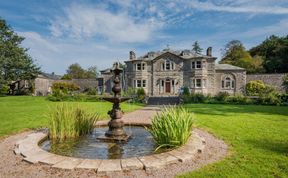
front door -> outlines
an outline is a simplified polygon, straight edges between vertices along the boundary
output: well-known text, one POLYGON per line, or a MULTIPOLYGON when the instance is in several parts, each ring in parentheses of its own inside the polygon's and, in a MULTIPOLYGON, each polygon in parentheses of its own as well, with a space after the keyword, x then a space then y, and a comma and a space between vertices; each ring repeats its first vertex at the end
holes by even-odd
POLYGON ((169 81, 168 79, 165 83, 165 91, 166 93, 170 93, 171 91, 170 79, 169 81))

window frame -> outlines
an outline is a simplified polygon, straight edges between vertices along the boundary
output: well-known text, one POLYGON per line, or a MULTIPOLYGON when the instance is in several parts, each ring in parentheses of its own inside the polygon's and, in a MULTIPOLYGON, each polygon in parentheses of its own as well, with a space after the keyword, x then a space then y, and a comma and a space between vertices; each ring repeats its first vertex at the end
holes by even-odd
POLYGON ((231 90, 235 89, 235 81, 233 77, 229 76, 225 76, 221 81, 221 85, 222 89, 231 90))

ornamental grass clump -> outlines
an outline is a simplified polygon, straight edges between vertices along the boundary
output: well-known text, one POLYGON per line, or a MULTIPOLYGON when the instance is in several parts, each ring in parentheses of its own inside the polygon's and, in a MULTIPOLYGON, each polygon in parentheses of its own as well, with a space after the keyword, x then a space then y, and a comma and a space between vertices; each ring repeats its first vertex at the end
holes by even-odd
POLYGON ((93 114, 88 113, 82 108, 78 106, 65 104, 60 104, 52 111, 51 112, 49 116, 50 120, 49 121, 49 138, 53 140, 61 141, 70 138, 76 138, 82 135, 88 134, 88 133, 92 132, 94 123, 99 119, 99 115, 97 113, 93 114))
POLYGON ((180 146, 186 143, 191 134, 192 130, 192 126, 194 121, 193 118, 193 114, 190 113, 185 109, 181 107, 172 107, 168 108, 164 108, 162 112, 157 114, 153 119, 151 128, 148 129, 159 146, 156 150, 163 147, 175 147, 180 146))

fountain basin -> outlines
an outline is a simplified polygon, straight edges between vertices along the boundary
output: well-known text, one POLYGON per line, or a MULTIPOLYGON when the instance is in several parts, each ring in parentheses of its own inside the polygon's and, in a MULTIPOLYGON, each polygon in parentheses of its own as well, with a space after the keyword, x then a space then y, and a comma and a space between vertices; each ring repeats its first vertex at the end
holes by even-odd
MULTIPOLYGON (((54 143, 50 140, 46 140, 39 146, 43 149, 52 153, 64 156, 74 157, 78 158, 97 159, 116 159, 129 158, 139 156, 151 155, 156 153, 154 151, 157 147, 152 136, 144 127, 134 126, 126 126, 124 128, 125 132, 131 136, 128 142, 107 142, 102 140, 96 139, 100 136, 104 134, 108 127, 101 127, 95 128, 91 134, 75 139, 68 140, 60 143, 54 143)), ((161 153, 169 150, 167 149, 162 149, 156 152, 161 153)))
POLYGON ((126 97, 103 97, 102 99, 109 102, 114 103, 121 103, 130 99, 132 98, 126 97))
MULTIPOLYGON (((86 159, 67 156, 58 155, 47 151, 40 148, 41 143, 47 139, 47 131, 39 131, 30 134, 24 138, 20 140, 15 144, 14 153, 23 156, 23 160, 32 164, 41 163, 47 164, 54 168, 67 169, 91 169, 96 170, 99 174, 117 171, 122 171, 133 170, 138 169, 153 170, 167 166, 173 163, 180 163, 188 161, 196 158, 198 154, 202 152, 205 147, 205 142, 204 138, 200 137, 197 133, 193 131, 191 136, 186 144, 180 147, 173 150, 161 153, 144 156, 137 156, 129 158, 115 159, 86 159)), ((132 121, 134 122, 125 123, 126 127, 127 124, 137 126, 149 126, 151 125, 145 122, 140 122, 132 121)), ((107 126, 107 121, 99 121, 96 126, 107 126)))

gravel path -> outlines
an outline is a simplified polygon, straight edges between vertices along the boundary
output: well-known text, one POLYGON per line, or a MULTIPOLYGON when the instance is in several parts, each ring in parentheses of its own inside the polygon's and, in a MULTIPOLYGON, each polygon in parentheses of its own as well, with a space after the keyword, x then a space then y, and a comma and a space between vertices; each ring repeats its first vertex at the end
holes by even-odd
MULTIPOLYGON (((97 175, 96 171, 90 170, 63 170, 55 168, 51 168, 49 165, 39 164, 30 164, 22 160, 22 156, 18 156, 13 153, 14 144, 18 140, 23 138, 29 134, 34 131, 25 132, 18 134, 14 135, 0 141, 0 178, 21 177, 81 177, 115 177, 119 178, 136 177, 158 177, 156 178, 165 177, 173 177, 176 175, 186 172, 192 171, 201 167, 207 164, 212 163, 221 159, 224 158, 227 153, 228 147, 223 141, 216 138, 212 135, 204 131, 199 129, 194 129, 200 136, 205 138, 206 144, 204 151, 200 154, 195 159, 188 162, 182 163, 173 164, 166 167, 162 169, 156 170, 152 172, 146 172, 143 170, 132 171, 126 172, 110 173, 107 175, 97 175)), ((160 109, 156 107, 146 107, 144 108, 124 115, 123 119, 127 122, 132 122, 134 123, 138 121, 150 123, 151 121, 151 117, 157 113, 160 109)))

